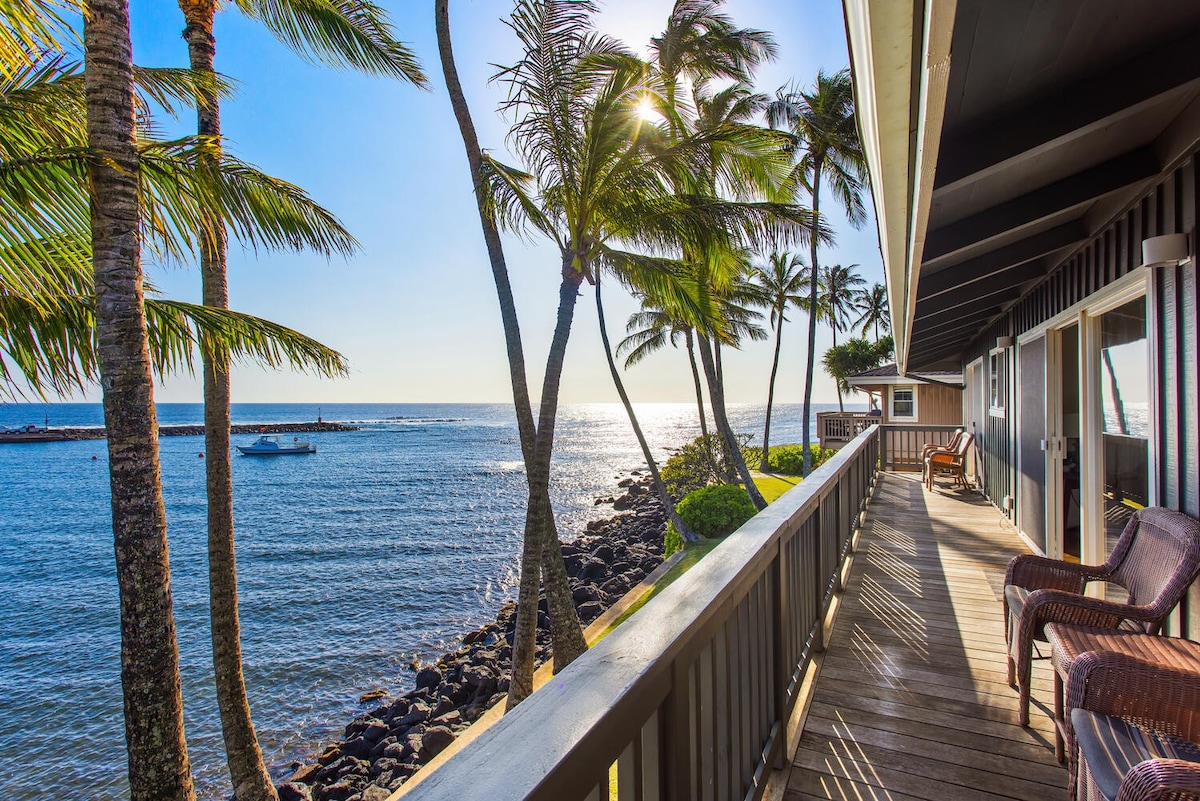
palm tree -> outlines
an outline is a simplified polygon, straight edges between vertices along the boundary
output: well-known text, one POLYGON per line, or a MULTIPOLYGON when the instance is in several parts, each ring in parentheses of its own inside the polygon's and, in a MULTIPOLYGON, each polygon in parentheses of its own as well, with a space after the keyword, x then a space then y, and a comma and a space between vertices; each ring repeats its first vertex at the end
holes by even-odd
MULTIPOLYGON (((488 182, 489 171, 456 69, 449 24, 449 0, 435 0, 435 17, 440 59, 446 84, 466 152, 480 219, 497 294, 506 344, 515 413, 527 478, 531 476, 537 435, 528 386, 519 322, 488 182)), ((553 515, 544 515, 544 523, 549 529, 543 533, 542 573, 553 644, 553 671, 557 673, 586 650, 587 646, 571 594, 553 515)), ((550 502, 548 496, 542 501, 548 509, 550 502)))
POLYGON ((879 341, 881 325, 884 334, 889 333, 890 325, 889 309, 886 286, 881 283, 876 283, 868 290, 864 290, 859 293, 857 307, 861 314, 854 324, 861 327, 861 331, 864 337, 870 329, 874 328, 874 340, 879 341))
POLYGON ((127 0, 90 0, 84 18, 87 143, 96 157, 90 161, 91 238, 96 290, 95 317, 98 360, 108 441, 112 515, 121 616, 121 653, 131 800, 135 801, 192 800, 195 796, 184 737, 178 651, 173 613, 152 379, 141 284, 139 197, 139 158, 135 128, 132 53, 127 0))
POLYGON ((731 17, 721 12, 724 0, 675 0, 663 33, 650 41, 651 59, 664 83, 663 105, 670 110, 677 108, 677 92, 682 77, 699 87, 715 79, 749 82, 757 66, 775 59, 778 49, 772 35, 768 32, 736 27, 731 17))
POLYGON ((498 74, 510 90, 504 108, 514 119, 509 138, 529 169, 528 174, 485 157, 493 200, 499 219, 511 226, 528 226, 552 240, 560 252, 559 309, 543 383, 534 453, 529 472, 530 492, 520 586, 509 705, 519 703, 531 690, 533 627, 536 620, 536 567, 542 544, 554 430, 562 366, 580 285, 595 281, 597 270, 610 270, 627 286, 702 318, 705 312, 677 280, 678 261, 617 249, 616 243, 661 252, 678 252, 685 242, 727 244, 735 239, 758 237, 768 221, 796 213, 773 204, 732 203, 705 196, 675 194, 675 180, 698 155, 710 149, 710 140, 671 140, 659 127, 645 123, 636 111, 641 98, 662 94, 651 69, 618 42, 595 32, 590 18, 595 4, 581 0, 520 0, 509 22, 525 49, 521 61, 498 74))
POLYGON ((858 265, 854 264, 845 267, 839 264, 826 266, 824 273, 824 310, 825 318, 830 325, 833 333, 833 343, 836 347, 836 336, 838 331, 845 331, 850 327, 849 318, 852 312, 857 311, 857 300, 863 291, 861 287, 865 286, 865 280, 854 271, 858 265))
MULTIPOLYGON (((823 180, 833 192, 852 226, 860 227, 867 218, 863 198, 866 163, 855 119, 853 93, 849 69, 844 69, 832 75, 819 71, 812 91, 801 91, 791 87, 781 87, 767 110, 767 120, 773 128, 786 127, 794 138, 798 158, 795 169, 796 184, 808 187, 812 196, 813 234, 810 238, 810 274, 809 297, 812 309, 817 306, 820 275, 816 226, 821 223, 820 206, 821 189, 823 180)), ((809 339, 803 407, 803 472, 807 476, 811 470, 810 431, 811 404, 815 359, 816 318, 814 314, 809 321, 809 339)))
POLYGON ((762 446, 760 472, 769 472, 769 437, 775 384, 781 348, 783 324, 787 321, 786 312, 789 305, 805 310, 807 302, 800 294, 808 280, 807 269, 799 256, 783 252, 775 252, 769 256, 767 268, 755 268, 754 275, 763 293, 763 305, 769 309, 769 322, 776 334, 773 360, 770 374, 762 446))
POLYGON ((653 299, 642 298, 642 310, 631 315, 626 324, 627 336, 617 345, 616 354, 625 357, 625 369, 630 368, 669 344, 673 347, 678 347, 680 339, 684 341, 691 371, 696 398, 701 435, 706 441, 709 435, 702 386, 698 366, 696 362, 694 331, 690 325, 673 318, 665 311, 655 306, 653 299))
MULTIPOLYGON (((134 101, 134 82, 164 108, 193 94, 201 84, 218 93, 224 82, 172 72, 139 70, 129 62, 128 8, 122 3, 96 3, 85 16, 85 63, 93 67, 81 77, 52 56, 29 58, 6 73, 15 79, 5 83, 0 135, 10 171, 23 179, 6 185, 0 204, 13 213, 4 229, 0 271, 0 342, 34 392, 67 387, 98 375, 103 383, 109 440, 115 544, 122 609, 122 648, 132 797, 191 797, 193 793, 182 732, 180 693, 157 454, 157 435, 149 368, 164 372, 191 366, 193 345, 206 360, 216 353, 251 357, 269 364, 310 360, 326 373, 345 372, 342 357, 288 329, 229 311, 143 298, 140 253, 142 243, 168 254, 181 254, 205 238, 213 210, 240 237, 269 246, 309 244, 326 253, 351 251, 356 245, 332 215, 311 203, 301 191, 220 154, 209 141, 191 140, 164 143, 138 139, 137 132, 152 130, 134 113, 148 104, 134 101), (77 270, 88 259, 95 264, 93 279, 83 281, 77 270), (79 180, 79 162, 86 162, 90 183, 79 180)), ((3 369, 9 386, 14 372, 3 369)))
MULTIPOLYGON (((837 332, 848 328, 848 320, 851 312, 857 310, 856 300, 866 282, 855 271, 856 265, 844 267, 838 263, 827 267, 824 272, 824 282, 823 313, 832 330, 833 346, 837 347, 837 332)), ((837 389, 838 394, 839 412, 844 411, 840 384, 837 389)))
MULTIPOLYGON (((273 801, 278 797, 265 766, 253 726, 242 669, 238 615, 230 436, 230 386, 228 357, 218 350, 204 357, 205 450, 210 586, 210 611, 215 681, 228 765, 238 801, 273 801)), ((301 2, 269 2, 265 0, 237 0, 238 7, 251 17, 259 19, 283 41, 306 56, 311 55, 340 66, 349 65, 370 72, 392 75, 422 86, 426 80, 411 52, 395 39, 383 13, 367 0, 301 2)), ((205 306, 228 309, 226 232, 216 216, 206 219, 199 234, 203 299, 205 306)), ((215 76, 213 23, 218 0, 177 0, 187 22, 183 35, 188 44, 191 69, 201 76, 215 76)), ((221 134, 219 96, 201 84, 196 95, 199 136, 212 138, 218 148, 221 134)))

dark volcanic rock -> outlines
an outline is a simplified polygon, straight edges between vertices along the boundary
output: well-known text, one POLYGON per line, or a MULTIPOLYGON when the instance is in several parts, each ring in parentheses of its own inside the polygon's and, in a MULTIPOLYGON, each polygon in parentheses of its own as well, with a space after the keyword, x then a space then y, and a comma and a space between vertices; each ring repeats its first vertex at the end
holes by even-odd
POLYGON ((448 726, 434 726, 425 732, 420 753, 422 758, 427 760, 432 758, 442 751, 455 740, 455 735, 448 726))
MULTIPOLYGON (((355 719, 345 729, 344 742, 328 747, 313 764, 299 768, 280 789, 282 801, 383 801, 487 710, 503 701, 507 691, 516 605, 510 602, 497 611, 495 622, 464 634, 461 649, 444 655, 434 664, 416 669, 415 689, 355 719)), ((614 502, 614 509, 624 513, 586 524, 585 531, 562 548, 576 608, 583 625, 590 624, 625 593, 661 564, 666 517, 657 498, 645 490, 649 477, 622 481, 628 491, 614 502)), ((541 662, 552 656, 544 596, 539 604, 536 658, 541 662)))
POLYGON ((441 675, 435 668, 427 667, 419 671, 416 676, 415 685, 418 689, 425 688, 434 688, 441 682, 441 675))
POLYGON ((311 790, 308 785, 295 781, 288 781, 279 785, 277 789, 280 801, 312 801, 312 797, 311 790))

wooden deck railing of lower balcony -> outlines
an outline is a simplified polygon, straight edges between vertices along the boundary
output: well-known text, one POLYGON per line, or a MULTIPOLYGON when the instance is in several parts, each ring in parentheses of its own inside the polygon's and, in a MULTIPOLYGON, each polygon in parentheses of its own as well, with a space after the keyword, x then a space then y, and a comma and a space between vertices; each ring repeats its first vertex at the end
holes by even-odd
POLYGON ((823 648, 825 619, 831 598, 840 588, 843 564, 878 475, 880 428, 873 426, 849 443, 806 480, 755 517, 632 617, 414 788, 405 801, 491 799, 546 801, 582 800, 619 801, 761 799, 769 772, 786 764, 788 724, 811 656, 823 648))
POLYGON ((954 431, 962 426, 948 425, 919 425, 885 424, 882 428, 880 435, 880 467, 886 471, 922 470, 921 453, 926 444, 943 445, 949 442, 954 431))

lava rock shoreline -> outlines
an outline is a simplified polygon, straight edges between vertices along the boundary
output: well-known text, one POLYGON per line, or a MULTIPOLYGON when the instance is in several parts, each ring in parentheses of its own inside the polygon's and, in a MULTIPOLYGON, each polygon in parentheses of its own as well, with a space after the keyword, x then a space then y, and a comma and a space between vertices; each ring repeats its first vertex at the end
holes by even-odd
MULTIPOLYGON (((354 720, 344 729, 343 738, 306 764, 300 764, 279 787, 280 801, 383 801, 493 706, 503 701, 508 688, 512 638, 515 627, 515 603, 508 603, 498 612, 495 621, 465 635, 460 648, 417 670, 413 690, 396 699, 384 702, 354 720)), ((663 562, 666 516, 661 504, 650 490, 650 477, 638 472, 618 484, 625 493, 596 503, 612 503, 616 516, 588 523, 583 534, 561 546, 580 623, 587 627, 663 562)), ((539 604, 536 660, 540 666, 552 656, 544 593, 539 604)))

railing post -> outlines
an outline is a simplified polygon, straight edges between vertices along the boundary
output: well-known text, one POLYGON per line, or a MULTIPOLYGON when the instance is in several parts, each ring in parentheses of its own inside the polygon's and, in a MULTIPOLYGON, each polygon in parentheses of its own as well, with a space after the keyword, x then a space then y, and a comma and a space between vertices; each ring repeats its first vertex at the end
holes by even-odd
POLYGON ((778 546, 771 568, 774 593, 771 602, 774 607, 771 636, 774 648, 775 694, 774 702, 775 718, 778 722, 773 768, 780 770, 786 768, 787 755, 789 751, 787 742, 788 726, 788 686, 793 672, 785 646, 784 617, 789 612, 785 608, 787 572, 784 565, 785 537, 781 534, 777 539, 778 546))
POLYGON ((815 599, 815 608, 817 616, 813 630, 811 652, 816 653, 822 652, 825 648, 824 641, 824 590, 826 585, 822 575, 823 556, 822 517, 822 505, 818 499, 812 514, 812 529, 814 536, 814 547, 813 574, 810 578, 809 590, 815 599))
POLYGON ((691 799, 693 795, 692 783, 693 767, 691 763, 692 746, 691 715, 692 700, 688 664, 678 658, 672 665, 672 689, 664 702, 663 738, 665 769, 662 774, 664 786, 663 798, 672 799, 691 799))

